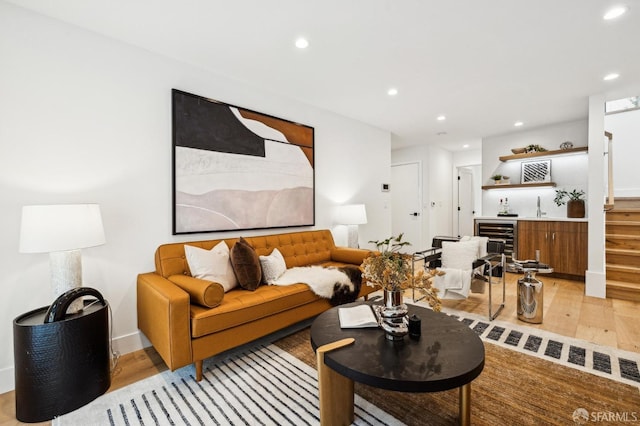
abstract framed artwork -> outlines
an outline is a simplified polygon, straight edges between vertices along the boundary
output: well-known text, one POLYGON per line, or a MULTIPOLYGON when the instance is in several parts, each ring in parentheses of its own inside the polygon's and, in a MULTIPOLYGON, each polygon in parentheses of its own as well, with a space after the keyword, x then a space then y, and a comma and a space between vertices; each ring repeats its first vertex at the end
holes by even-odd
POLYGON ((276 117, 173 89, 172 93, 173 139, 173 235, 181 234, 315 225, 314 181, 314 128, 276 117))
POLYGON ((532 183, 551 182, 551 160, 544 160, 540 161, 523 162, 521 165, 521 183, 532 183))

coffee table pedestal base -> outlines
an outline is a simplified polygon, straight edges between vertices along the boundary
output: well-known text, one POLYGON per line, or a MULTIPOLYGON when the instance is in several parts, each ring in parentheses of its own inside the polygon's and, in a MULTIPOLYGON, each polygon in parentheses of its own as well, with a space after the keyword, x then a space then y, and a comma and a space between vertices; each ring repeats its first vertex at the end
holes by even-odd
POLYGON ((320 423, 322 426, 345 425, 351 425, 354 420, 354 381, 338 373, 329 367, 324 362, 324 356, 326 352, 348 345, 354 342, 354 338, 348 338, 319 347, 316 352, 317 357, 318 379, 320 411, 320 423))

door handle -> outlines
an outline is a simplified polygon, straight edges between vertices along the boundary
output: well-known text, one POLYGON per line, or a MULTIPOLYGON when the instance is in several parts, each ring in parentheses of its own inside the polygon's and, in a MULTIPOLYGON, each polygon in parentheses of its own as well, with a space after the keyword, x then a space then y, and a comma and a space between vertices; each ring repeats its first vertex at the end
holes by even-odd
POLYGON ((410 216, 414 216, 415 217, 419 216, 419 213, 417 212, 412 212, 414 213, 409 213, 410 216))

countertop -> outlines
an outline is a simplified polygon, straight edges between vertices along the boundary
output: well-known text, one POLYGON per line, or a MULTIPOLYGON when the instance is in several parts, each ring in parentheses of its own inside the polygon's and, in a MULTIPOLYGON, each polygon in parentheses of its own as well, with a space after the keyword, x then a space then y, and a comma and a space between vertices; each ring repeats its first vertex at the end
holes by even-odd
POLYGON ((531 217, 519 216, 515 217, 503 216, 480 216, 473 219, 480 220, 499 220, 512 221, 516 220, 523 221, 558 221, 581 222, 588 222, 588 218, 578 218, 556 217, 547 217, 545 216, 540 218, 536 217, 531 217))

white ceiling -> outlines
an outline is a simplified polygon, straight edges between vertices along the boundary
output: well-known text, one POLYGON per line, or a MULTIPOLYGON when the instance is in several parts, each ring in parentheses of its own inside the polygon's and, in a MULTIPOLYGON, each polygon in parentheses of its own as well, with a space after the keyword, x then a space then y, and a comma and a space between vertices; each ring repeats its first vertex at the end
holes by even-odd
POLYGON ((620 3, 606 0, 172 0, 9 0, 15 4, 61 20, 277 93, 393 132, 393 147, 431 143, 457 150, 467 141, 477 148, 479 138, 514 131, 513 122, 520 120, 525 123, 520 129, 587 117, 588 96, 604 92, 611 99, 640 94, 640 1, 628 0, 629 12, 615 22, 601 19, 607 8, 620 3), (293 47, 298 36, 307 37, 311 45, 304 51, 293 47), (621 75, 616 81, 603 81, 604 75, 613 71, 621 75), (390 86, 400 91, 394 98, 387 95, 390 86), (443 122, 435 120, 441 114, 447 115, 443 122))

